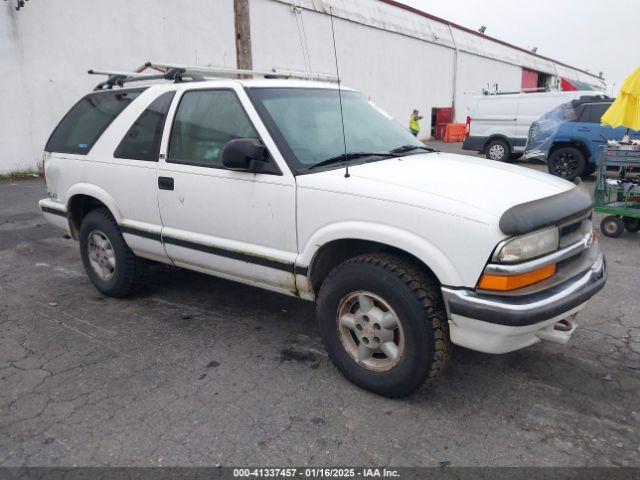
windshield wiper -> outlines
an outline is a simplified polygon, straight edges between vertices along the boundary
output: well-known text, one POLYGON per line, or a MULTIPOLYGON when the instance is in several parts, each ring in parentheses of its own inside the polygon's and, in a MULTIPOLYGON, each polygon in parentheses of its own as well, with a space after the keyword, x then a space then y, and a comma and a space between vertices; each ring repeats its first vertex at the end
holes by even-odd
POLYGON ((437 152, 439 151, 435 149, 427 146, 405 145, 392 149, 389 153, 395 154, 404 153, 413 150, 419 149, 430 152, 437 152))
POLYGON ((340 162, 346 162, 346 161, 359 158, 376 156, 381 157, 390 157, 395 156, 390 152, 386 153, 376 152, 351 152, 347 153, 343 153, 326 159, 307 168, 310 170, 315 168, 332 164, 340 162))

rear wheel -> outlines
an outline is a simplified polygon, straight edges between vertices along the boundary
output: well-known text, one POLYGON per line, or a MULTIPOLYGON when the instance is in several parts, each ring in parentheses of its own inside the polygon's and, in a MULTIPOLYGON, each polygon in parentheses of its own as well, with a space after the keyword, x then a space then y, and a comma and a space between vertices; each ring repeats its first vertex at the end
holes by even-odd
POLYGON ((487 159, 498 161, 507 161, 510 157, 511 153, 510 148, 507 142, 503 140, 499 139, 493 139, 486 145, 485 150, 485 154, 487 159))
POLYGON ((605 236, 614 238, 620 236, 624 230, 625 226, 622 219, 616 216, 608 216, 603 218, 600 224, 600 230, 605 236))
POLYGON ((439 288, 433 279, 406 258, 388 254, 367 254, 348 260, 331 271, 323 283, 318 298, 317 310, 322 339, 331 359, 344 376, 361 387, 387 397, 400 397, 412 394, 425 380, 433 381, 447 363, 450 349, 446 319, 439 288))
POLYGON ((115 221, 108 211, 99 209, 89 212, 82 222, 79 236, 81 257, 86 273, 96 288, 109 296, 120 297, 130 294, 138 290, 145 284, 148 267, 147 261, 135 256, 124 240, 120 231, 115 221))
POLYGON ((585 173, 586 165, 585 157, 581 151, 573 147, 560 147, 553 152, 549 157, 548 162, 548 171, 553 175, 569 180, 574 180, 576 177, 581 176, 585 173))
POLYGON ((638 232, 640 229, 640 220, 639 218, 629 217, 623 217, 623 221, 624 227, 628 232, 633 233, 638 232))

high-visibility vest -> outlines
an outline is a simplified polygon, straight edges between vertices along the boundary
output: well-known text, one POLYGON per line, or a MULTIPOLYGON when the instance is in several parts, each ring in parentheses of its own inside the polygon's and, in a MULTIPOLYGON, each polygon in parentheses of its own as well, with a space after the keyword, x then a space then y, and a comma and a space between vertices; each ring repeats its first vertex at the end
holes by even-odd
POLYGON ((411 114, 410 119, 409 125, 409 129, 413 132, 419 132, 420 130, 419 122, 415 115, 411 114))

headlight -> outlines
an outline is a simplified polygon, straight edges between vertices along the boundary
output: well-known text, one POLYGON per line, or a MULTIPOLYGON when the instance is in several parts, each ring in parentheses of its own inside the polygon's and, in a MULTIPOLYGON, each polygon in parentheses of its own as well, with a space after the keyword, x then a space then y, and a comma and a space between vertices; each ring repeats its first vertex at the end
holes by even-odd
POLYGON ((546 229, 517 237, 507 241, 500 247, 495 256, 496 261, 503 263, 512 263, 519 262, 538 257, 554 251, 558 249, 559 241, 559 232, 557 227, 551 227, 546 229))

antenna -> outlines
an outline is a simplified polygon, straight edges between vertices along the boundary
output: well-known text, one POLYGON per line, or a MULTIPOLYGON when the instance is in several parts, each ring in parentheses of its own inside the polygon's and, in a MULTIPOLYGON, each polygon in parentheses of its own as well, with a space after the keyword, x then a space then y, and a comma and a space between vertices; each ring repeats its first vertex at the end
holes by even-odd
POLYGON ((336 74, 337 78, 341 120, 343 139, 344 150, 345 168, 345 178, 350 178, 349 170, 349 166, 347 157, 347 153, 346 138, 344 120, 342 100, 341 91, 341 83, 340 79, 337 55, 334 24, 333 18, 332 5, 329 8, 331 22, 333 42, 335 63, 336 65, 336 74))

